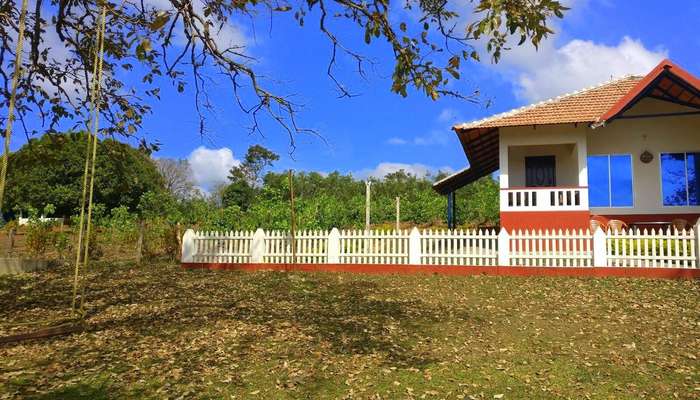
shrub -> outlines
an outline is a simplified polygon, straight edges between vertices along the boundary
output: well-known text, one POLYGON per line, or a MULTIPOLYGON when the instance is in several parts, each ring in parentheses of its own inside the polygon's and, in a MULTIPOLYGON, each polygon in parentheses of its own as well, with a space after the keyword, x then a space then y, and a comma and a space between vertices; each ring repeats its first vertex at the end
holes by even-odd
MULTIPOLYGON (((55 238, 53 232, 53 227, 55 223, 52 221, 43 221, 40 217, 36 209, 30 207, 29 214, 29 220, 26 233, 26 246, 30 255, 34 257, 41 257, 45 256, 47 249, 53 245, 55 238)), ((53 206, 49 204, 44 209, 44 215, 53 213, 53 206)))

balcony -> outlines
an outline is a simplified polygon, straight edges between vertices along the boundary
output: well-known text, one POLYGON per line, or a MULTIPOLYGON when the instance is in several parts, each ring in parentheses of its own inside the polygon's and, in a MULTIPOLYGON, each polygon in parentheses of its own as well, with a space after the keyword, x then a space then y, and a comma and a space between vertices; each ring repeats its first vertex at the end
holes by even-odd
POLYGON ((500 210, 509 212, 528 211, 587 211, 589 207, 587 187, 525 187, 521 188, 511 188, 501 189, 500 194, 500 210))

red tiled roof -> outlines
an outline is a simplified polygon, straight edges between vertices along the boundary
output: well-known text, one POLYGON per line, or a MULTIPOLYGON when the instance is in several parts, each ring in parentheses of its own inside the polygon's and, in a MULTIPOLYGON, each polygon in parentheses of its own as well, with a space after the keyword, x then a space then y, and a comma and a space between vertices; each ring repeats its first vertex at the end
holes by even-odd
POLYGON ((498 127, 569 123, 594 122, 622 98, 643 79, 639 76, 628 76, 576 92, 492 116, 481 120, 454 126, 453 130, 460 130, 480 128, 494 128, 498 127))

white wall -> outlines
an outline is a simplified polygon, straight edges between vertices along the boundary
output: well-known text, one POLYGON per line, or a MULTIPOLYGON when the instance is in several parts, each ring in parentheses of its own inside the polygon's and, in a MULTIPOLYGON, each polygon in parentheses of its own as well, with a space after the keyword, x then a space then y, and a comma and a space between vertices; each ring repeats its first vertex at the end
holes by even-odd
POLYGON ((555 156, 556 186, 578 186, 578 171, 577 158, 575 150, 575 144, 561 144, 559 145, 514 146, 509 148, 510 187, 523 187, 526 185, 525 162, 525 157, 536 156, 546 156, 551 155, 555 156))
MULTIPOLYGON (((593 130, 587 128, 588 153, 592 155, 599 154, 631 154, 633 162, 634 192, 634 206, 627 208, 590 208, 593 214, 655 214, 700 213, 700 207, 664 207, 662 201, 660 167, 660 153, 671 152, 700 152, 700 115, 686 116, 663 117, 619 120, 613 121, 610 125, 593 130), (653 161, 646 165, 640 161, 640 155, 646 150, 654 155, 653 161)), ((686 111, 691 109, 652 99, 645 99, 624 115, 686 111)))
MULTIPOLYGON (((606 126, 593 130, 586 124, 566 124, 542 126, 508 127, 500 129, 500 188, 525 186, 524 159, 525 155, 557 155, 557 186, 588 186, 586 156, 600 154, 631 154, 633 161, 634 193, 634 206, 626 208, 590 208, 593 214, 669 214, 700 213, 700 207, 666 207, 662 206, 660 167, 659 163, 660 153, 671 152, 700 152, 700 115, 630 119, 618 119, 606 126), (648 164, 641 163, 639 157, 646 149, 654 155, 654 160, 648 164), (568 153, 562 149, 571 149, 568 153), (575 177, 578 172, 578 183, 575 177)), ((688 108, 652 99, 644 99, 624 115, 692 111, 688 108)))
POLYGON ((525 186, 525 156, 554 155, 556 159, 557 186, 587 186, 586 151, 586 125, 561 124, 557 125, 530 127, 508 127, 500 129, 500 188, 508 188, 525 186))

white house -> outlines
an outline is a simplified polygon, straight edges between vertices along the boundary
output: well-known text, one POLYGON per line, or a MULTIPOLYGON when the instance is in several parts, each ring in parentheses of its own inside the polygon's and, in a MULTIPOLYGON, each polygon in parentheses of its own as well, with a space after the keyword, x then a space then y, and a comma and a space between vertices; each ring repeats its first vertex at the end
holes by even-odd
POLYGON ((694 224, 700 215, 700 185, 698 174, 700 167, 700 80, 668 60, 664 60, 645 76, 629 76, 487 118, 453 127, 469 160, 469 167, 435 183, 435 190, 448 196, 448 223, 454 225, 454 190, 499 170, 501 225, 507 229, 588 228, 591 218, 601 220, 618 219, 630 224, 660 226, 680 217, 694 224))

